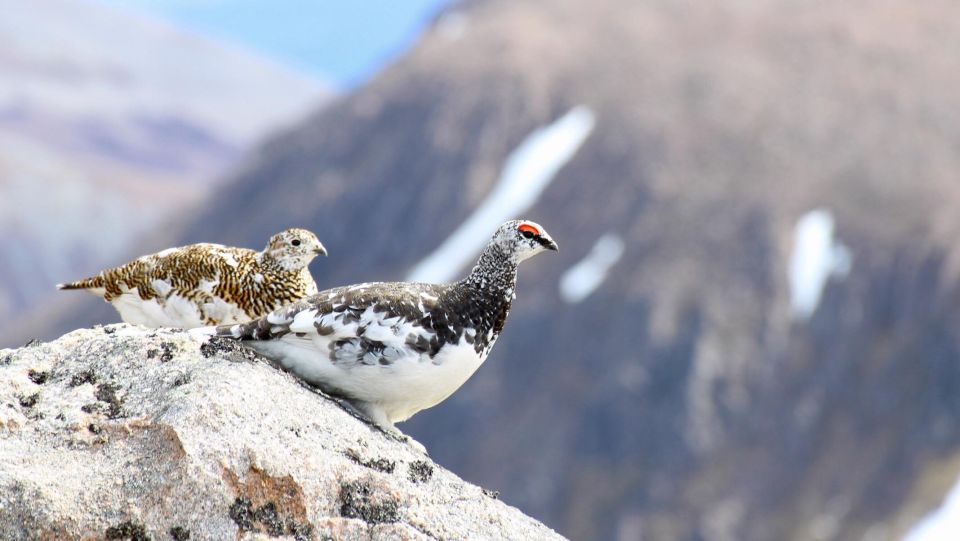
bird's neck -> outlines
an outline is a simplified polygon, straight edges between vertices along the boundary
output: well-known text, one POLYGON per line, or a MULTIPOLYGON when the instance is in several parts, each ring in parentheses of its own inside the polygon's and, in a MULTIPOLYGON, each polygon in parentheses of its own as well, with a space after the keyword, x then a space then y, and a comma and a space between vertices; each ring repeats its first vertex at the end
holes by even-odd
POLYGON ((291 258, 277 258, 268 252, 265 251, 258 254, 258 262, 263 268, 278 272, 288 272, 297 270, 298 262, 291 258))
POLYGON ((463 281, 465 285, 474 289, 486 296, 501 297, 508 303, 512 301, 516 284, 518 263, 502 251, 499 246, 490 245, 483 252, 470 273, 463 281))
POLYGON ((476 323, 478 338, 475 344, 476 350, 482 357, 486 357, 502 330, 510 311, 515 294, 518 263, 495 245, 490 245, 484 251, 470 273, 461 283, 467 294, 464 300, 470 305, 462 307, 469 312, 480 315, 476 323))

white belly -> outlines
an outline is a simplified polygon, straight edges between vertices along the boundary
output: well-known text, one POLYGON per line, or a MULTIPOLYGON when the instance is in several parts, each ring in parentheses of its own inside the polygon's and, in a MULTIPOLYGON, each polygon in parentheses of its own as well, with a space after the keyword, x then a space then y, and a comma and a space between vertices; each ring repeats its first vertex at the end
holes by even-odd
POLYGON ((111 301, 124 322, 153 328, 166 327, 175 327, 187 329, 203 326, 204 324, 196 304, 176 296, 172 296, 165 301, 161 301, 155 298, 147 300, 141 299, 135 289, 130 292, 125 292, 111 301))
POLYGON ((145 300, 140 297, 136 287, 113 299, 111 303, 118 312, 124 322, 152 328, 169 327, 189 329, 206 326, 206 317, 213 317, 217 323, 239 323, 249 321, 249 317, 236 306, 218 299, 208 303, 204 303, 202 307, 195 302, 184 298, 173 292, 164 299, 156 298, 145 300))
POLYGON ((484 361, 464 339, 457 345, 448 344, 433 360, 426 355, 401 358, 388 365, 353 363, 331 363, 324 347, 318 347, 315 341, 300 339, 287 335, 283 339, 271 341, 252 341, 247 343, 268 357, 274 359, 291 372, 314 384, 332 388, 350 398, 381 406, 391 422, 404 421, 419 411, 437 405, 462 386, 484 361))

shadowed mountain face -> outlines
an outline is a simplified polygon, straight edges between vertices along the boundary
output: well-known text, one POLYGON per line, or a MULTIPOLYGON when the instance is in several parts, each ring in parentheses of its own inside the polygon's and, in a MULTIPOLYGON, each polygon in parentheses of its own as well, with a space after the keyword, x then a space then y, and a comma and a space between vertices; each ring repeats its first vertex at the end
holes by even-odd
MULTIPOLYGON (((233 184, 220 190, 176 242, 207 240, 259 247, 272 232, 293 224, 317 231, 332 256, 313 266, 320 288, 369 280, 400 279, 458 228, 495 188, 509 156, 539 130, 581 105, 593 115, 594 127, 524 215, 545 225, 562 249, 524 264, 513 313, 489 360, 460 392, 401 427, 425 443, 437 460, 475 483, 501 490, 504 498, 573 538, 756 540, 895 538, 938 502, 960 472, 960 319, 957 308, 960 101, 955 79, 960 70, 960 5, 946 1, 866 2, 737 1, 715 6, 663 0, 471 2, 444 14, 411 53, 366 87, 265 145, 233 184)), ((65 315, 56 325, 73 327, 81 320, 65 315)), ((531 160, 550 160, 553 151, 541 149, 531 160)))

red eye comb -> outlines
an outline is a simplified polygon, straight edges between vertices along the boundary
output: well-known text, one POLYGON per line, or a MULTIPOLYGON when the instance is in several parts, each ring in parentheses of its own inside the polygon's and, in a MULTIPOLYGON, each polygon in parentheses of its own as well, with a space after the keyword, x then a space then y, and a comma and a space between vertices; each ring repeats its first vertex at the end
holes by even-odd
POLYGON ((539 229, 532 225, 525 223, 518 226, 518 231, 523 232, 529 232, 538 237, 541 233, 539 229))

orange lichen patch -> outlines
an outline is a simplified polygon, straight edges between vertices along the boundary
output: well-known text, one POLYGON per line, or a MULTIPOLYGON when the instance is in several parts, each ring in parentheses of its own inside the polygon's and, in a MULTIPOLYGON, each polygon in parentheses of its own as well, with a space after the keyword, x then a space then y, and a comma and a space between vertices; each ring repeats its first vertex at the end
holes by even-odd
POLYGON ((307 519, 303 488, 289 475, 278 477, 271 476, 261 469, 251 465, 242 481, 236 473, 227 468, 223 468, 223 477, 236 497, 229 510, 230 517, 238 526, 238 538, 246 531, 262 532, 272 536, 290 535, 297 539, 310 538, 313 528, 307 519))
MULTIPOLYGON (((137 418, 132 418, 119 425, 119 427, 126 431, 127 434, 133 434, 134 430, 139 430, 152 428, 155 426, 150 418, 146 417, 139 417, 137 418)), ((168 425, 159 425, 159 428, 173 431, 172 427, 168 425)), ((174 431, 173 436, 179 443, 179 438, 174 431)))
POLYGON ((271 502, 275 503, 279 511, 305 521, 306 515, 303 490, 290 474, 279 478, 271 476, 261 469, 255 466, 250 466, 243 481, 231 470, 224 468, 224 478, 236 495, 247 497, 254 506, 261 506, 271 502))
POLYGON ((163 449, 163 454, 171 460, 176 461, 186 458, 187 454, 179 435, 173 427, 167 424, 155 423, 148 418, 140 417, 126 420, 120 423, 91 423, 85 426, 76 426, 77 430, 95 432, 101 439, 100 443, 104 443, 113 438, 124 438, 143 433, 146 434, 143 441, 155 441, 157 449, 163 449), (96 430, 91 429, 95 426, 96 430))
MULTIPOLYGON (((30 531, 31 539, 38 541, 60 541, 68 538, 70 529, 61 525, 51 525, 41 529, 30 531)), ((82 541, 97 539, 103 539, 91 536, 81 538, 82 541)))
POLYGON ((4 429, 10 432, 18 432, 21 426, 17 420, 12 417, 0 417, 0 429, 4 429))

